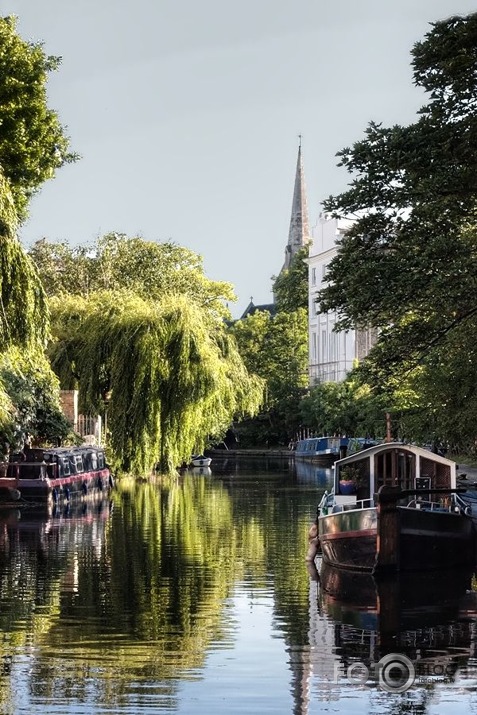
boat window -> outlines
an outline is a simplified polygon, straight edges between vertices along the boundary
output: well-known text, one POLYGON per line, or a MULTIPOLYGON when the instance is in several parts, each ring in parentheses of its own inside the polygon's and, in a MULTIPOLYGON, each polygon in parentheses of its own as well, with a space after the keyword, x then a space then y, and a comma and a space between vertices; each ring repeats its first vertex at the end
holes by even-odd
POLYGON ((105 465, 104 453, 103 452, 99 452, 97 453, 98 463, 98 469, 103 469, 105 465))
POLYGON ((89 455, 89 465, 91 470, 97 470, 98 468, 98 457, 96 452, 90 452, 89 455))
POLYGON ((402 489, 411 489, 414 487, 415 471, 415 458, 413 454, 402 449, 391 450, 375 455, 376 492, 382 485, 391 486, 398 486, 402 489))
POLYGON ((415 476, 415 461, 414 457, 411 453, 400 450, 397 454, 397 469, 396 482, 400 487, 402 489, 412 489, 414 484, 415 476))
POLYGON ((431 459, 421 457, 420 462, 420 477, 430 477, 433 485, 438 488, 451 488, 451 478, 450 465, 442 464, 431 459))
POLYGON ((76 471, 76 473, 82 473, 84 470, 83 459, 82 455, 74 455, 74 463, 76 471))
POLYGON ((71 473, 70 464, 69 458, 65 456, 60 458, 61 470, 61 476, 70 476, 71 473))

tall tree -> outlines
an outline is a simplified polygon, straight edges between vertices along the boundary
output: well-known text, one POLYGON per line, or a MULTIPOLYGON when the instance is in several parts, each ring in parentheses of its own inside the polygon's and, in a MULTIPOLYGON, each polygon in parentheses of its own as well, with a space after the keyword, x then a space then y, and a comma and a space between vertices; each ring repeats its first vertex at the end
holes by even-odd
POLYGON ((336 216, 353 216, 356 220, 341 242, 338 254, 328 267, 329 284, 321 292, 321 309, 338 309, 343 315, 342 326, 369 325, 385 326, 405 318, 407 323, 434 321, 424 330, 429 339, 438 338, 447 329, 468 316, 475 290, 475 215, 477 147, 477 104, 474 97, 477 89, 477 75, 472 69, 477 62, 477 13, 464 18, 452 18, 435 24, 423 42, 416 44, 412 52, 415 83, 431 95, 431 101, 421 109, 419 121, 409 126, 386 128, 371 122, 363 140, 340 152, 341 163, 354 177, 349 190, 327 201, 325 208, 336 216))
POLYGON ((11 409, 2 417, 0 391, 0 433, 15 449, 23 446, 24 439, 27 434, 36 441, 56 444, 71 434, 72 429, 62 412, 59 399, 59 386, 58 379, 51 369, 49 362, 43 350, 31 348, 27 350, 12 347, 0 355, 0 384, 2 384, 11 403, 11 409))
POLYGON ((30 255, 41 274, 48 296, 79 294, 83 296, 102 290, 118 290, 127 289, 148 300, 160 300, 167 295, 188 295, 196 303, 216 317, 231 317, 224 301, 236 301, 231 284, 209 279, 204 272, 202 257, 189 249, 170 242, 161 243, 119 233, 108 233, 91 246, 70 246, 64 242, 55 243, 42 239, 34 244, 30 250, 30 255))
MULTIPOLYGON (((328 268, 329 284, 320 292, 320 311, 335 310, 342 315, 341 328, 372 326, 381 328, 379 345, 369 361, 375 367, 368 375, 378 385, 400 370, 403 376, 411 377, 416 366, 427 370, 437 363, 450 364, 457 354, 449 352, 450 341, 465 353, 477 325, 477 232, 476 219, 477 179, 477 17, 475 13, 464 17, 454 17, 435 23, 422 41, 413 46, 412 57, 415 84, 425 90, 430 100, 421 109, 417 121, 409 126, 384 127, 373 122, 369 125, 365 138, 339 153, 341 163, 353 176, 349 190, 326 201, 325 210, 336 216, 355 219, 328 268)), ((456 370, 462 361, 456 360, 453 365, 456 370)))
POLYGON ((69 142, 56 112, 48 107, 46 86, 49 73, 57 69, 61 58, 46 55, 42 44, 23 40, 16 32, 16 19, 11 16, 0 19, 0 166, 10 187, 16 212, 21 220, 25 218, 29 199, 47 179, 52 178, 56 170, 67 162, 76 161, 77 155, 69 151, 69 142))
POLYGON ((44 292, 36 269, 24 251, 16 235, 17 217, 8 181, 0 172, 0 338, 4 347, 12 345, 20 345, 26 348, 30 345, 45 345, 48 326, 48 311, 44 292))
POLYGON ((258 375, 265 380, 266 386, 265 400, 259 418, 253 421, 252 425, 242 425, 240 429, 245 439, 251 439, 248 435, 251 431, 254 440, 271 443, 286 443, 295 433, 301 421, 299 405, 308 382, 308 334, 307 313, 305 309, 301 308, 293 312, 279 312, 274 318, 266 311, 259 311, 233 324, 231 330, 237 341, 240 352, 249 371, 258 375))
POLYGON ((339 383, 331 382, 321 383, 311 388, 309 392, 303 399, 300 405, 303 423, 307 427, 311 428, 316 434, 328 434, 357 435, 377 437, 382 436, 385 431, 385 412, 391 410, 395 405, 388 402, 388 397, 381 395, 377 396, 373 394, 368 385, 362 383, 352 372, 344 381, 339 383))
POLYGON ((26 217, 28 201, 46 179, 51 178, 57 168, 67 161, 75 160, 75 156, 68 153, 68 142, 55 112, 47 107, 46 84, 48 73, 58 66, 59 60, 45 55, 41 45, 23 41, 16 33, 14 17, 0 19, 0 336, 2 343, 2 356, 0 362, 0 429, 3 437, 13 441, 16 431, 27 430, 39 438, 51 438, 53 431, 56 437, 64 435, 66 425, 60 414, 58 400, 58 385, 43 352, 48 334, 48 311, 45 294, 37 270, 23 249, 17 237, 18 223, 26 217))
POLYGON ((248 374, 235 346, 235 341, 226 334, 223 322, 217 320, 212 330, 210 315, 187 297, 169 296, 160 301, 147 301, 132 292, 117 291, 94 294, 87 300, 74 296, 54 299, 52 309, 54 318, 53 331, 56 337, 51 349, 52 363, 63 384, 77 383, 84 408, 99 409, 108 398, 108 420, 116 465, 123 470, 142 474, 149 471, 157 461, 163 471, 170 471, 196 450, 203 449, 209 435, 221 438, 235 415, 256 413, 262 398, 262 381, 248 374))

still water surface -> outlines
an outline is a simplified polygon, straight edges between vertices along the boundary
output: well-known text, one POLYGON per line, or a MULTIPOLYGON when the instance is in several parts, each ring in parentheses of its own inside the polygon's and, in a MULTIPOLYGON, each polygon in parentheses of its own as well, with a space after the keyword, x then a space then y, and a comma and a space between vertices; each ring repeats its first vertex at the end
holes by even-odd
MULTIPOLYGON (((441 574, 437 580, 376 584, 371 580, 324 570, 319 574, 306 566, 307 533, 320 496, 330 480, 329 470, 277 460, 248 461, 214 460, 212 470, 190 471, 175 480, 153 483, 122 482, 107 503, 88 505, 87 509, 54 515, 13 512, 0 515, 0 710, 1 714, 104 713, 144 715, 175 713, 179 715, 225 714, 412 713, 451 714, 477 712, 477 595, 472 589, 468 574, 441 574), (409 656, 415 676, 403 692, 396 692, 395 681, 383 678, 382 666, 373 665, 388 654, 409 656)), ((405 668, 399 659, 392 667, 405 668)))

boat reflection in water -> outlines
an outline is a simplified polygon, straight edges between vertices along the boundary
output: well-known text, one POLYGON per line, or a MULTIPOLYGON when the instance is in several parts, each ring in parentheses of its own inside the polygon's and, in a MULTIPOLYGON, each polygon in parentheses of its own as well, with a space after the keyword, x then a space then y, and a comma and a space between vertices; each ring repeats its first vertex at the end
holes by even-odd
POLYGON ((322 618, 314 618, 310 612, 310 646, 322 651, 326 641, 327 657, 320 664, 319 669, 328 688, 365 686, 395 693, 444 683, 451 688, 457 677, 475 680, 475 665, 469 668, 469 660, 476 655, 476 634, 477 593, 471 589, 473 573, 468 571, 425 573, 404 573, 376 580, 371 574, 332 567, 323 563, 319 573, 314 564, 309 564, 309 571, 317 592, 317 613, 321 613, 322 618), (333 623, 332 631, 323 632, 323 615, 327 624, 333 623))
POLYGON ((189 468, 189 472, 194 476, 204 475, 209 476, 212 474, 212 469, 208 466, 201 466, 197 467, 195 466, 189 468))
POLYGON ((309 483, 321 485, 324 487, 331 487, 333 475, 332 468, 325 466, 321 466, 314 463, 298 460, 295 463, 295 472, 299 483, 309 483))
MULTIPOLYGON (((24 566, 27 560, 33 572, 37 559, 50 559, 58 557, 68 559, 75 555, 79 546, 84 548, 92 545, 96 548, 103 543, 106 524, 111 514, 112 504, 108 498, 98 498, 82 502, 75 502, 60 507, 54 504, 46 504, 39 508, 4 508, 0 510, 0 566, 7 566, 13 560, 22 562, 24 566)), ((4 572, 0 569, 0 579, 4 572)))

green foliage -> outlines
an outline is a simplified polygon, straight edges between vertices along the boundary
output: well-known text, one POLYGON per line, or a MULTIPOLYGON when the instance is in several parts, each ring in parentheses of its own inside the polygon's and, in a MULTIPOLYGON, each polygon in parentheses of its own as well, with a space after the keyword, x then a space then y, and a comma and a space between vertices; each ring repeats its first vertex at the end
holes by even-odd
POLYGON ((25 218, 28 200, 45 180, 53 176, 55 169, 75 158, 67 152, 68 142, 64 135, 56 114, 46 106, 46 75, 58 65, 58 59, 45 56, 41 45, 25 42, 16 35, 14 17, 0 19, 0 292, 0 334, 3 350, 0 359, 0 429, 4 438, 13 443, 20 434, 27 432, 42 440, 60 439, 69 429, 60 409, 58 399, 58 384, 43 353, 48 335, 49 317, 45 294, 35 266, 25 253, 17 237, 18 220, 25 218))
MULTIPOLYGON (((412 397, 400 413, 404 424, 416 435, 426 432, 458 437, 451 424, 475 422, 471 399, 457 405, 453 400, 440 400, 440 389, 447 395, 449 376, 458 385, 468 385, 473 369, 467 358, 473 354, 474 319, 477 313, 477 229, 475 215, 477 192, 477 75, 474 70, 477 62, 477 17, 476 13, 463 17, 452 17, 434 24, 423 40, 415 45, 412 52, 415 83, 426 91, 429 101, 422 108, 416 122, 406 127, 398 126, 387 128, 371 122, 364 138, 339 153, 341 164, 354 176, 348 190, 326 202, 325 210, 339 217, 352 217, 356 219, 340 244, 338 254, 328 266, 329 283, 319 294, 320 311, 336 310, 341 316, 340 328, 380 327, 379 343, 367 361, 365 377, 377 392, 384 391, 389 394, 399 386, 412 397)), ((461 398, 469 391, 463 388, 461 398)))
POLYGON ((262 380, 248 374, 238 353, 233 338, 226 334, 223 318, 230 316, 224 300, 235 300, 230 284, 210 280, 204 275, 201 257, 189 250, 170 243, 161 244, 119 234, 109 234, 90 247, 71 248, 65 243, 56 244, 41 240, 34 245, 30 254, 45 280, 52 312, 52 339, 50 349, 52 365, 64 388, 79 388, 81 412, 104 412, 106 408, 114 458, 121 470, 145 473, 158 461, 163 471, 169 471, 197 451, 202 451, 209 436, 221 439, 234 416, 255 413, 262 398, 262 380))
MULTIPOLYGON (((13 443, 13 437, 16 431, 16 410, 11 398, 2 382, 0 380, 0 435, 4 442, 13 443)), ((3 446, 0 442, 0 452, 3 448, 3 446)))
POLYGON ((436 24, 423 42, 416 45, 413 51, 416 84, 423 86, 431 96, 431 101, 421 109, 420 120, 408 127, 384 128, 371 122, 364 140, 340 152, 341 163, 355 176, 348 191, 328 201, 325 208, 337 215, 358 214, 358 218, 343 241, 338 257, 331 262, 327 272, 333 284, 322 290, 322 308, 337 308, 346 314, 344 325, 357 324, 385 325, 407 316, 410 310, 437 319, 427 332, 430 337, 437 337, 457 319, 462 321, 473 307, 472 298, 476 285, 475 258, 475 200, 477 185, 475 178, 477 122, 475 100, 469 101, 470 84, 475 96, 477 80, 473 73, 466 77, 465 70, 476 38, 477 18, 476 14, 463 18, 452 18, 436 24))
POLYGON ((65 163, 76 160, 77 156, 68 152, 69 141, 65 135, 56 113, 48 108, 46 86, 48 74, 59 66, 60 58, 45 55, 41 44, 24 41, 16 33, 16 21, 14 17, 0 18, 0 119, 0 164, 11 189, 16 212, 21 219, 25 218, 28 201, 45 180, 53 177, 56 170, 65 163))
POLYGON ((264 379, 266 384, 266 395, 261 414, 252 424, 242 425, 240 429, 243 438, 250 439, 249 432, 255 433, 255 439, 260 443, 287 443, 296 431, 300 423, 299 403, 308 383, 308 330, 307 313, 305 309, 301 308, 293 312, 280 312, 273 318, 268 312, 258 311, 242 320, 234 323, 231 330, 237 341, 240 353, 249 371, 264 379))
POLYGON ((203 449, 209 435, 222 436, 235 414, 256 412, 261 401, 262 385, 260 380, 248 374, 236 349, 234 340, 226 335, 223 323, 217 321, 212 331, 210 315, 186 297, 170 296, 159 302, 146 301, 133 293, 116 291, 94 294, 87 300, 57 298, 52 301, 54 320, 53 329, 56 339, 51 348, 52 365, 65 384, 77 381, 83 408, 101 410, 108 397, 108 422, 115 461, 122 470, 144 474, 158 461, 162 471, 170 471, 195 451, 203 449))
MULTIPOLYGON (((0 362, 0 382, 10 403, 2 416, 0 412, 0 429, 4 438, 13 445, 21 448, 25 434, 31 435, 35 441, 57 444, 57 440, 64 439, 71 431, 71 427, 62 413, 59 400, 59 384, 42 350, 34 349, 27 351, 15 347, 1 353, 0 362)), ((1 398, 2 392, 0 392, 0 404, 6 404, 1 398)))
POLYGON ((30 258, 35 265, 42 282, 43 287, 48 297, 63 295, 76 295, 86 296, 98 288, 97 270, 92 248, 87 246, 78 246, 70 247, 67 242, 49 242, 45 237, 34 243, 28 252, 30 258))
POLYGON ((17 226, 16 214, 10 189, 7 181, 0 171, 0 338, 4 346, 15 345, 27 346, 31 343, 43 344, 46 338, 48 323, 48 312, 44 293, 36 269, 24 251, 15 234, 17 226))
POLYGON ((303 423, 317 434, 331 435, 335 434, 377 437, 383 435, 385 430, 385 412, 391 408, 387 396, 375 396, 368 385, 362 384, 351 374, 345 381, 338 383, 323 383, 313 387, 300 404, 303 423))
POLYGON ((293 257, 288 269, 283 270, 274 281, 273 286, 273 292, 275 297, 275 301, 278 311, 292 312, 300 308, 308 309, 308 264, 307 262, 309 250, 307 246, 300 249, 293 257))
POLYGON ((204 273, 202 258, 192 251, 169 242, 163 243, 147 241, 140 237, 128 237, 123 234, 111 233, 102 237, 92 246, 71 247, 66 243, 52 243, 43 239, 35 243, 29 253, 39 271, 48 296, 69 295, 75 294, 85 296, 97 291, 126 289, 147 300, 160 300, 166 295, 187 295, 197 304, 201 306, 214 317, 231 317, 223 301, 236 301, 231 284, 207 278, 204 273))

